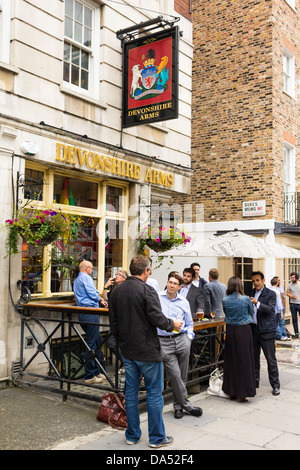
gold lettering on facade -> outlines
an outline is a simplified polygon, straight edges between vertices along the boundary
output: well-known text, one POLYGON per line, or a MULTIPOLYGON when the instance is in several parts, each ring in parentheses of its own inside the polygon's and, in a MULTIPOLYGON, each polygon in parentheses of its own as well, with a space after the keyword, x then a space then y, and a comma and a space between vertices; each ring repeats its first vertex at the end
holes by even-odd
MULTIPOLYGON (((117 158, 105 155, 100 155, 95 152, 82 149, 75 146, 58 143, 56 145, 56 161, 65 163, 74 166, 78 164, 81 167, 85 166, 91 170, 104 172, 119 176, 130 178, 136 180, 141 180, 143 177, 141 173, 141 165, 117 158)), ((144 178, 144 181, 149 183, 171 188, 174 184, 174 175, 170 173, 165 172, 150 168, 147 168, 144 178)), ((165 104, 167 107, 168 103, 165 104)))

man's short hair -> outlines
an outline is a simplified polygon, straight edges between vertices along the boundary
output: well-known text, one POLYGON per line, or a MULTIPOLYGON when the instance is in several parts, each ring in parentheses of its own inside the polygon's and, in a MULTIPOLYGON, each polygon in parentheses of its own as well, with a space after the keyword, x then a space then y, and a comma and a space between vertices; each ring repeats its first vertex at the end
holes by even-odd
POLYGON ((251 273, 251 277, 256 276, 258 276, 259 275, 263 281, 265 278, 264 279, 264 274, 260 271, 254 271, 251 273))
POLYGON ((295 276, 295 277, 298 281, 299 278, 299 274, 297 272, 293 272, 289 275, 291 276, 295 276))
POLYGON ((148 257, 142 255, 138 255, 132 259, 129 267, 131 275, 135 276, 139 276, 142 275, 147 267, 150 271, 150 262, 148 257))
POLYGON ((195 272, 194 269, 190 267, 191 268, 186 268, 183 270, 183 274, 186 273, 190 273, 194 279, 195 276, 195 272))
POLYGON ((210 277, 214 280, 217 280, 219 276, 219 273, 217 269, 215 268, 211 268, 213 269, 210 269, 209 273, 210 277))
POLYGON ((168 276, 168 280, 172 277, 174 277, 177 281, 178 279, 179 285, 183 285, 183 279, 179 274, 175 273, 169 277, 168 276))
POLYGON ((195 262, 191 264, 190 267, 193 268, 194 266, 198 266, 200 268, 201 267, 199 263, 197 262, 195 262))
POLYGON ((175 274, 179 274, 178 271, 171 271, 168 275, 168 279, 169 281, 170 277, 174 277, 175 274))
POLYGON ((275 286, 278 282, 278 277, 274 276, 271 280, 270 282, 272 286, 275 286))

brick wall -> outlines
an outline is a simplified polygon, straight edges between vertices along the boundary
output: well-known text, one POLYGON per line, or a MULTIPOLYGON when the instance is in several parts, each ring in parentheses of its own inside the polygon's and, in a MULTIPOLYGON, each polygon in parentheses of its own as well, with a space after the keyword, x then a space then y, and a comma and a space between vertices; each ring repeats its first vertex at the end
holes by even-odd
POLYGON ((180 15, 189 20, 191 20, 190 5, 191 4, 190 0, 174 0, 174 10, 180 15))
POLYGON ((281 222, 283 217, 283 131, 287 132, 296 138, 298 133, 296 103, 283 93, 282 56, 282 46, 284 39, 292 42, 296 48, 299 43, 299 33, 296 29, 297 14, 282 0, 243 1, 237 0, 218 2, 194 0, 192 16, 194 35, 193 93, 192 114, 192 163, 195 173, 192 183, 192 194, 181 201, 186 202, 203 203, 205 207, 205 221, 242 220, 242 201, 265 199, 267 212, 265 218, 274 218, 281 222))

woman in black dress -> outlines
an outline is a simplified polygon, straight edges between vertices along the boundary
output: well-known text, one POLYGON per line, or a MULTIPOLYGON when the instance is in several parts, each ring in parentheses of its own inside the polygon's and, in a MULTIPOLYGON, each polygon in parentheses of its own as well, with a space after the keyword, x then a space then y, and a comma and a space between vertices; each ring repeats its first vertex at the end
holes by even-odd
POLYGON ((247 397, 254 397, 256 393, 254 359, 252 333, 250 324, 254 313, 253 306, 249 297, 244 295, 242 284, 240 279, 236 277, 231 277, 228 282, 226 296, 223 300, 223 309, 225 313, 226 329, 226 335, 224 357, 224 370, 223 391, 233 399, 236 398, 240 402, 248 401, 247 397))

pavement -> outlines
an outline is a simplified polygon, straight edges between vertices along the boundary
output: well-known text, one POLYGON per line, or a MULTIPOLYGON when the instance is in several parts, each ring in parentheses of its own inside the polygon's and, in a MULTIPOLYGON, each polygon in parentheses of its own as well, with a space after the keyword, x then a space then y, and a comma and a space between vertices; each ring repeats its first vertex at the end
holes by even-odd
MULTIPOLYGON (((274 397, 268 381, 267 366, 262 355, 261 362, 261 381, 255 397, 244 403, 208 395, 205 388, 199 393, 191 395, 190 400, 203 409, 203 415, 199 418, 185 414, 181 420, 175 420, 171 397, 165 401, 164 412, 164 421, 167 435, 174 437, 174 443, 163 449, 170 456, 181 455, 178 459, 196 457, 199 450, 300 450, 300 348, 300 340, 294 340, 290 342, 278 342, 277 355, 281 385, 281 392, 279 396, 274 397)), ((106 459, 106 463, 115 464, 130 463, 134 466, 139 466, 138 456, 142 455, 145 463, 162 463, 148 459, 158 459, 157 455, 162 455, 155 449, 151 449, 148 444, 147 417, 145 406, 141 410, 141 421, 142 437, 138 444, 131 446, 126 445, 124 431, 118 431, 96 420, 99 404, 89 404, 68 399, 66 403, 59 398, 28 388, 14 387, 0 390, 0 450, 100 450, 106 459), (125 458, 135 460, 125 462, 125 458)))

